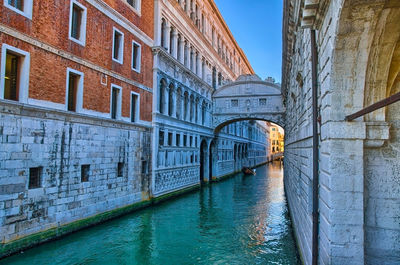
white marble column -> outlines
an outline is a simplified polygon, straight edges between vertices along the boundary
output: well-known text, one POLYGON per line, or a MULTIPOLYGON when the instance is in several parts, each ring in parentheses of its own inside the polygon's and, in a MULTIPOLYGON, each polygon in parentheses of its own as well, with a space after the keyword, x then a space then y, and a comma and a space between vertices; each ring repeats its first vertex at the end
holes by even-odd
POLYGON ((190 43, 188 43, 187 48, 187 67, 190 71, 191 67, 191 55, 192 57, 191 51, 191 47, 190 43))
POLYGON ((202 55, 198 54, 197 59, 197 74, 201 79, 202 77, 202 63, 201 56, 202 55))
POLYGON ((164 104, 164 114, 168 116, 169 114, 169 94, 170 88, 167 86, 165 90, 164 99, 165 97, 164 104))
POLYGON ((164 34, 165 41, 164 42, 164 47, 168 53, 170 50, 170 31, 171 29, 170 24, 167 20, 165 23, 164 34))
POLYGON ((174 27, 172 35, 173 38, 172 41, 172 56, 177 59, 178 59, 178 33, 176 29, 174 27))
POLYGON ((184 39, 181 35, 181 38, 179 40, 179 52, 178 50, 179 55, 179 59, 180 63, 184 64, 184 54, 185 44, 184 39))

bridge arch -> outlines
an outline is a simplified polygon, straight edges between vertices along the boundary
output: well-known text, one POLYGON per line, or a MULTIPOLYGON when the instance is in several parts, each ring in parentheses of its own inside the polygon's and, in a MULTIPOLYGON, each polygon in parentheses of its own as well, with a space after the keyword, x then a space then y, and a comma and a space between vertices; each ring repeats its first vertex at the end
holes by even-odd
POLYGON ((285 125, 284 118, 285 109, 283 103, 283 99, 280 85, 271 80, 263 81, 256 75, 241 75, 236 81, 221 87, 214 92, 212 96, 213 102, 213 122, 214 132, 217 133, 225 126, 231 123, 243 120, 260 120, 272 122, 284 128, 285 125))

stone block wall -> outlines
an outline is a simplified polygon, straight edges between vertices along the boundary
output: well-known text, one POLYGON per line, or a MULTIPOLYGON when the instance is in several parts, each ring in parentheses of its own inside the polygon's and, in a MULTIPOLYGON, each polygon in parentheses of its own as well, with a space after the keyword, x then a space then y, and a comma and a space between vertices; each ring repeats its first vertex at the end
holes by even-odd
POLYGON ((2 243, 72 222, 135 203, 148 198, 151 163, 143 161, 151 161, 151 129, 132 125, 128 123, 118 122, 65 112, 26 106, 16 103, 2 103, 0 109, 0 229, 2 243), (30 188, 29 179, 33 168, 39 168, 39 187, 30 188), (89 166, 87 181, 82 178, 82 168, 85 164, 89 166))
MULTIPOLYGON (((346 116, 399 91, 398 78, 395 73, 389 72, 395 68, 396 44, 400 31, 400 27, 393 27, 400 11, 399 7, 385 5, 385 1, 347 1, 319 1, 318 18, 313 27, 316 31, 316 39, 318 55, 317 78, 318 104, 320 120, 318 124, 319 138, 319 232, 318 238, 319 248, 319 264, 398 264, 400 260, 400 238, 399 207, 400 189, 398 183, 398 122, 399 117, 398 106, 384 108, 351 122, 345 120, 346 116), (393 75, 391 81, 381 79, 393 75), (388 46, 393 48, 389 53, 388 46)), ((284 87, 287 107, 285 134, 285 186, 292 217, 302 256, 306 264, 311 264, 312 254, 312 131, 311 80, 311 56, 310 29, 301 28, 296 22, 294 27, 289 30, 285 45, 289 61, 284 67, 284 87)), ((301 1, 287 1, 291 18, 298 22, 302 19, 293 11, 303 8, 301 1)))

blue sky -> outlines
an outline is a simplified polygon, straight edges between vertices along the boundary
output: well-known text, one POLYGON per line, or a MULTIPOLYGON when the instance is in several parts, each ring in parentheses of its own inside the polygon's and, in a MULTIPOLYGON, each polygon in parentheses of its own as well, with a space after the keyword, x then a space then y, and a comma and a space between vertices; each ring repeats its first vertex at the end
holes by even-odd
POLYGON ((281 82, 281 78, 282 22, 283 0, 214 0, 236 40, 247 56, 255 72, 263 79, 269 76, 275 78, 277 82, 281 82))

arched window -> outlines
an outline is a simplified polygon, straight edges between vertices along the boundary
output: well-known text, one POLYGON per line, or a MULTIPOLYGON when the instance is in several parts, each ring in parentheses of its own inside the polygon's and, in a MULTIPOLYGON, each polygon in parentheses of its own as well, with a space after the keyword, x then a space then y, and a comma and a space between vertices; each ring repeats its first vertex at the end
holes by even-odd
POLYGON ((159 89, 159 111, 160 113, 164 113, 165 111, 165 96, 166 82, 163 78, 160 82, 159 89))
POLYGON ((165 41, 165 31, 166 23, 164 19, 162 19, 161 22, 161 47, 165 47, 166 46, 165 41))
POLYGON ((203 100, 202 107, 202 114, 201 112, 202 118, 202 125, 205 125, 206 109, 206 105, 204 101, 203 100))
POLYGON ((176 117, 179 119, 183 118, 181 117, 182 113, 181 114, 182 98, 182 93, 181 88, 179 88, 177 89, 176 100, 176 117))
POLYGON ((195 111, 195 123, 198 123, 199 121, 199 115, 198 111, 199 107, 199 100, 197 97, 195 100, 195 107, 194 105, 195 111))
POLYGON ((172 26, 169 33, 170 35, 169 42, 170 40, 169 47, 170 47, 169 52, 171 54, 173 54, 174 50, 177 47, 174 47, 174 42, 173 44, 174 38, 174 32, 175 30, 172 26))
POLYGON ((212 72, 212 86, 215 90, 216 88, 216 69, 217 68, 213 67, 212 72))
POLYGON ((178 34, 177 47, 177 59, 180 63, 181 61, 181 50, 182 46, 181 48, 182 45, 181 40, 182 42, 182 38, 180 34, 178 34))
POLYGON ((193 121, 194 115, 194 98, 192 94, 190 97, 190 117, 189 121, 193 121))
POLYGON ((169 102, 168 107, 168 115, 171 116, 172 116, 173 113, 174 103, 173 95, 174 91, 174 85, 171 83, 169 87, 169 96, 168 94, 169 99, 168 104, 169 102))

